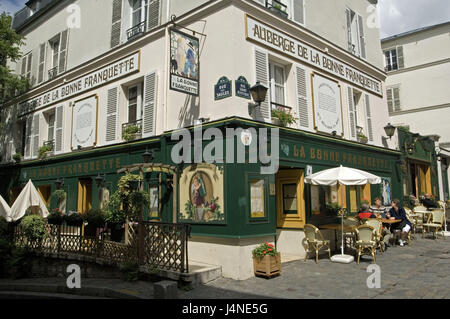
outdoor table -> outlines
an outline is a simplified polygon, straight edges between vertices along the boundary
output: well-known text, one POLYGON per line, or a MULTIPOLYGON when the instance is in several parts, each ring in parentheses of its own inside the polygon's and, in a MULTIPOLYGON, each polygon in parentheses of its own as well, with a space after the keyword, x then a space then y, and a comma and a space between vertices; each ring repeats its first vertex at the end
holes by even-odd
MULTIPOLYGON (((338 250, 338 240, 337 232, 341 230, 342 229, 342 225, 340 224, 329 224, 325 225, 319 226, 319 229, 330 230, 334 230, 335 232, 335 250, 338 250)), ((354 232, 357 227, 358 226, 354 226, 344 225, 344 232, 354 232)))
POLYGON ((399 223, 403 220, 397 220, 385 219, 381 219, 382 223, 384 224, 388 224, 392 225, 393 224, 399 223))

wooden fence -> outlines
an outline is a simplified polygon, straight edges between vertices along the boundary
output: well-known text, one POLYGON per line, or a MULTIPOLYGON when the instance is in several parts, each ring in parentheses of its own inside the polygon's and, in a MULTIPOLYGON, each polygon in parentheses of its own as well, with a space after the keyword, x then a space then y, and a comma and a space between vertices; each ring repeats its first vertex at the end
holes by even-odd
POLYGON ((98 230, 96 236, 85 236, 83 227, 78 227, 62 225, 47 225, 47 235, 45 239, 39 242, 29 240, 24 233, 20 224, 14 228, 14 244, 19 247, 27 247, 33 251, 50 254, 76 254, 98 258, 105 260, 112 264, 118 265, 122 263, 135 263, 141 266, 146 266, 158 270, 166 270, 184 273, 189 272, 188 255, 188 239, 190 235, 190 225, 147 222, 135 225, 137 229, 133 238, 127 243, 114 242, 107 239, 109 233, 98 230))

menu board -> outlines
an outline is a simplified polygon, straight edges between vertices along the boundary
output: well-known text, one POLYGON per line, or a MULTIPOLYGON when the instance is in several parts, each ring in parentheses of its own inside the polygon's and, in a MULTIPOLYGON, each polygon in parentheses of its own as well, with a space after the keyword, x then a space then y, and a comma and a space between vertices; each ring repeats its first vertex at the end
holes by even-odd
POLYGON ((263 218, 267 216, 265 216, 264 193, 264 180, 252 180, 250 190, 251 194, 251 218, 263 218))

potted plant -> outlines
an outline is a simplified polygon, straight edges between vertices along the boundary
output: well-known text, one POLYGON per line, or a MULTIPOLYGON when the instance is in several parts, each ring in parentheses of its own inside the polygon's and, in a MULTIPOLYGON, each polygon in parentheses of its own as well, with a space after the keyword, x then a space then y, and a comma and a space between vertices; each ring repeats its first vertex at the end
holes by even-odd
POLYGON ((17 153, 13 155, 13 159, 17 164, 21 162, 22 158, 22 154, 21 153, 17 153))
POLYGON ((333 203, 329 202, 327 203, 326 204, 326 215, 329 216, 337 216, 339 212, 342 208, 338 203, 333 203))
POLYGON ((121 208, 122 200, 119 192, 116 192, 110 196, 110 200, 105 204, 104 213, 104 218, 107 224, 107 226, 111 231, 111 240, 117 242, 121 242, 124 234, 124 224, 126 219, 124 210, 121 208))
POLYGON ((296 119, 291 113, 290 111, 286 111, 282 108, 278 109, 274 108, 271 111, 272 119, 275 120, 274 123, 275 124, 285 127, 294 123, 295 123, 296 119))
POLYGON ((123 141, 124 139, 127 143, 128 142, 141 138, 141 127, 140 127, 136 125, 129 125, 123 130, 122 135, 123 141))
POLYGON ((88 212, 82 215, 83 220, 88 224, 85 227, 85 234, 86 236, 90 236, 92 237, 96 235, 98 227, 99 228, 103 228, 105 225, 105 221, 102 210, 97 209, 93 209, 88 212))
POLYGON ((39 153, 38 158, 41 160, 45 159, 51 153, 53 149, 50 145, 43 145, 43 146, 39 148, 39 153))
POLYGON ((47 218, 48 224, 55 225, 61 225, 63 221, 63 215, 59 208, 56 208, 51 211, 47 218))
POLYGON ((365 145, 368 141, 367 135, 366 137, 363 133, 358 133, 357 135, 357 139, 359 143, 364 143, 365 145))
POLYGON ((281 274, 281 258, 280 254, 272 244, 267 242, 254 249, 252 253, 253 255, 254 272, 256 276, 263 276, 269 278, 281 274))
POLYGON ((83 222, 83 218, 82 218, 80 213, 73 211, 69 211, 68 213, 63 216, 63 219, 68 226, 74 226, 78 227, 82 226, 83 222))

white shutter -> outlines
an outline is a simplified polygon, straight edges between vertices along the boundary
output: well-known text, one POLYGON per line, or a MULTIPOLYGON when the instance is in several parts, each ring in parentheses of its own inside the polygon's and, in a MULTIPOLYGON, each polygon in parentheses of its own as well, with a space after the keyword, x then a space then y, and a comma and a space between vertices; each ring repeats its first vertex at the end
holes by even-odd
POLYGON ((157 95, 157 75, 155 71, 145 76, 144 84, 143 101, 143 130, 142 134, 143 138, 155 135, 156 129, 156 117, 157 95))
POLYGON ((31 158, 31 150, 32 144, 31 146, 32 130, 32 121, 33 119, 31 115, 29 116, 28 116, 25 122, 26 127, 25 128, 25 151, 24 158, 27 159, 31 158))
POLYGON ((120 91, 119 87, 114 87, 116 88, 109 89, 107 95, 107 104, 106 127, 106 143, 112 143, 116 142, 117 138, 117 127, 118 117, 119 95, 119 91, 120 91))
POLYGON ((350 131, 350 135, 351 139, 356 139, 357 136, 356 131, 356 114, 353 96, 353 89, 350 87, 348 87, 348 93, 349 113, 349 117, 350 131))
POLYGON ((395 87, 397 88, 393 88, 393 99, 394 111, 400 111, 401 109, 400 95, 400 91, 399 87, 395 87))
POLYGON ((367 132, 369 141, 372 142, 374 141, 373 122, 372 121, 371 111, 370 100, 370 96, 367 94, 365 94, 365 100, 366 112, 367 128, 367 132))
POLYGON ((293 20, 297 22, 297 23, 304 24, 304 0, 293 0, 293 20))
POLYGON ((56 126, 55 147, 55 153, 61 153, 63 150, 63 132, 64 112, 64 105, 63 105, 56 107, 56 121, 55 126, 56 126))
POLYGON ((32 155, 33 158, 37 157, 39 152, 40 142, 39 138, 40 124, 40 116, 39 114, 35 114, 33 117, 33 128, 32 155))
POLYGON ((160 24, 160 0, 151 0, 148 6, 148 14, 147 29, 148 31, 159 26, 160 24))
POLYGON ((360 54, 361 58, 366 59, 366 43, 364 29, 364 21, 361 15, 358 15, 358 20, 359 36, 360 54))
POLYGON ((404 67, 404 61, 403 46, 398 46, 397 49, 397 55, 398 69, 403 69, 404 67))
POLYGON ((386 92, 387 93, 387 97, 388 109, 389 113, 390 113, 394 112, 393 95, 393 90, 392 88, 388 88, 386 92))
POLYGON ((60 47, 58 69, 58 74, 60 74, 66 71, 67 60, 68 38, 69 34, 68 30, 66 30, 61 33, 60 42, 60 47))
POLYGON ((22 59, 21 66, 21 75, 25 77, 26 75, 26 71, 27 57, 23 57, 22 59))
POLYGON ((112 48, 119 45, 120 43, 121 33, 121 29, 122 7, 122 0, 113 0, 112 19, 111 40, 111 48, 112 48))
POLYGON ((27 57, 27 78, 32 82, 32 53, 30 53, 27 57))
POLYGON ((346 9, 346 13, 347 29, 348 51, 353 52, 352 39, 351 22, 351 11, 348 9, 346 9))
POLYGON ((259 82, 266 87, 269 88, 265 101, 261 103, 261 106, 256 108, 254 116, 258 120, 270 122, 271 120, 270 92, 269 77, 269 61, 267 52, 260 50, 255 48, 255 74, 256 82, 260 81, 259 82))
POLYGON ((304 69, 297 65, 296 68, 297 92, 297 104, 299 120, 299 129, 309 129, 310 125, 309 116, 308 102, 307 95, 307 77, 306 72, 304 69))
POLYGON ((46 49, 46 43, 44 43, 40 45, 39 56, 38 78, 38 83, 42 83, 44 80, 45 65, 46 49))

